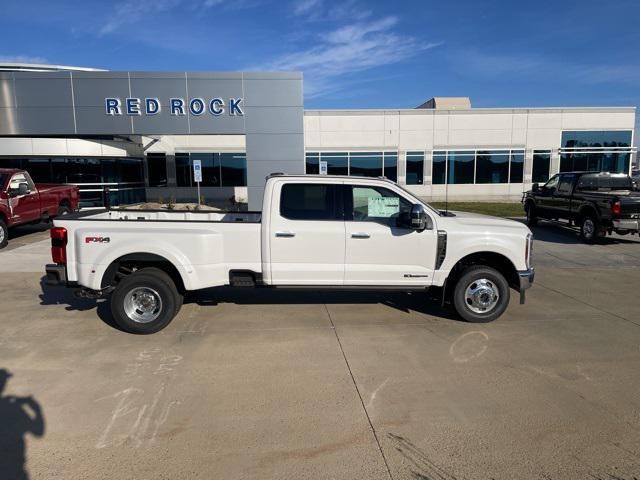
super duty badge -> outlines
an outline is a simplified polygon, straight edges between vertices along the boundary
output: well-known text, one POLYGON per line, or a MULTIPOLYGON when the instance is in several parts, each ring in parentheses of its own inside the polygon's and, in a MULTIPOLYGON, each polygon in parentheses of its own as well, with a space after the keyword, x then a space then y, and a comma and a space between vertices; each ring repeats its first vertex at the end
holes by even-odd
POLYGON ((108 237, 100 237, 94 236, 92 237, 85 237, 85 243, 110 243, 110 238, 108 237))

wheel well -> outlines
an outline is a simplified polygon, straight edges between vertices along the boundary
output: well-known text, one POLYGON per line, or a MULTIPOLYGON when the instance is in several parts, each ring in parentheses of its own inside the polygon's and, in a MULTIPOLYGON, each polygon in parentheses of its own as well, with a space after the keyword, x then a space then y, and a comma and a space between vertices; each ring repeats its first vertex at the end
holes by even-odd
MULTIPOLYGON (((447 285, 453 287, 464 270, 470 266, 477 265, 484 265, 498 270, 505 278, 511 287, 519 290, 520 286, 519 282, 519 278, 517 270, 511 261, 505 256, 501 254, 493 252, 478 252, 466 256, 458 261, 451 271, 447 280, 447 285)), ((447 290, 452 291, 452 287, 447 290)))
POLYGON ((587 216, 589 214, 593 214, 598 220, 599 216, 597 211, 593 206, 589 205, 583 205, 585 206, 581 207, 578 213, 578 219, 580 220, 587 216))
POLYGON ((70 207, 70 203, 69 199, 65 198, 59 202, 59 206, 70 207))
POLYGON ((7 219, 3 213, 0 213, 0 220, 4 221, 6 225, 7 223, 8 225, 8 221, 7 219))
POLYGON ((140 252, 142 253, 134 253, 125 255, 112 262, 106 270, 101 283, 101 288, 105 288, 111 286, 115 286, 123 278, 132 273, 143 268, 155 267, 167 273, 174 282, 178 290, 183 293, 186 291, 181 275, 175 266, 168 260, 161 256, 153 254, 140 252))

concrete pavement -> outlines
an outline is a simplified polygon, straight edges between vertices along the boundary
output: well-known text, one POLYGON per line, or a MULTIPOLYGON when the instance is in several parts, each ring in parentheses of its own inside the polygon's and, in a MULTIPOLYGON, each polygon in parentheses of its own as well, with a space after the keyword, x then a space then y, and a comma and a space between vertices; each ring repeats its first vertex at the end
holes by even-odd
MULTIPOLYGON (((0 367, 12 373, 0 400, 1 439, 26 439, 25 467, 32 479, 69 478, 323 478, 421 479, 504 478, 634 478, 640 474, 640 317, 636 306, 640 279, 640 242, 625 237, 590 247, 574 241, 575 233, 558 227, 538 227, 535 232, 536 281, 524 306, 518 305, 515 294, 506 315, 491 324, 474 325, 462 322, 424 295, 213 289, 190 296, 177 319, 167 329, 153 336, 132 336, 112 328, 104 302, 73 299, 68 291, 41 287, 38 263, 49 261, 47 241, 0 253, 0 294, 2 299, 0 367), (32 397, 42 409, 44 433, 37 437, 37 417, 26 401, 8 397, 32 397), (15 404, 31 416, 15 415, 15 404)), ((13 450, 0 458, 3 473, 22 469, 21 456, 13 450)))

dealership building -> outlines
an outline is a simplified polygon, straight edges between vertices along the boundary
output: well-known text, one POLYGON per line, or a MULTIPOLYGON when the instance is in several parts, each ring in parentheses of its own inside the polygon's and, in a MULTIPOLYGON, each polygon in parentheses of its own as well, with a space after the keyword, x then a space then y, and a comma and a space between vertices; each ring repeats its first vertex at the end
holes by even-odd
POLYGON ((304 110, 301 73, 126 72, 46 65, 0 64, 0 167, 26 168, 36 181, 79 184, 83 207, 102 207, 106 188, 112 205, 162 200, 195 201, 198 193, 192 167, 199 162, 202 168, 201 194, 207 201, 249 203, 249 209, 260 209, 265 176, 272 172, 380 176, 392 179, 423 199, 438 201, 500 201, 517 200, 533 183, 546 181, 549 176, 562 171, 589 170, 629 173, 635 153, 634 141, 635 107, 472 108, 469 98, 436 97, 412 109, 304 110))

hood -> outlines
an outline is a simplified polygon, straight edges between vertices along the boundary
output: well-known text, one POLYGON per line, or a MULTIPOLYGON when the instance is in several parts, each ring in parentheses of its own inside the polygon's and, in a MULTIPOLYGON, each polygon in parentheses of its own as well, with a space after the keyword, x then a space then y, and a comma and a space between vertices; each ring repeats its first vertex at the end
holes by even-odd
POLYGON ((524 224, 517 221, 503 218, 474 213, 457 211, 449 211, 456 216, 443 216, 438 219, 439 223, 452 226, 455 225, 472 230, 483 230, 487 228, 494 228, 509 229, 515 231, 530 232, 529 228, 524 224))

